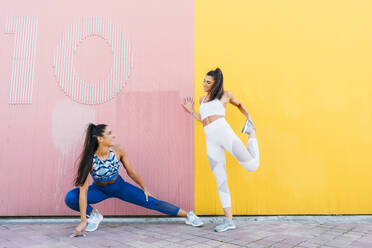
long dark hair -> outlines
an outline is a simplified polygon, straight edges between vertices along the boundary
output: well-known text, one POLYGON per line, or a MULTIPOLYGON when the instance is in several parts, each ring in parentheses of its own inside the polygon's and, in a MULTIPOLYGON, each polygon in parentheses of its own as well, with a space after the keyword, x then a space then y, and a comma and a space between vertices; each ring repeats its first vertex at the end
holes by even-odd
POLYGON ((74 183, 75 186, 82 186, 84 183, 91 169, 93 158, 96 151, 98 147, 98 142, 97 137, 102 137, 104 132, 107 125, 103 124, 96 125, 92 123, 90 123, 86 131, 84 146, 83 150, 80 156, 80 158, 78 170, 74 183))
POLYGON ((214 69, 216 70, 212 70, 207 73, 207 75, 213 77, 215 82, 214 83, 210 91, 210 100, 214 100, 216 98, 220 100, 224 93, 223 84, 223 76, 222 71, 218 68, 214 69))

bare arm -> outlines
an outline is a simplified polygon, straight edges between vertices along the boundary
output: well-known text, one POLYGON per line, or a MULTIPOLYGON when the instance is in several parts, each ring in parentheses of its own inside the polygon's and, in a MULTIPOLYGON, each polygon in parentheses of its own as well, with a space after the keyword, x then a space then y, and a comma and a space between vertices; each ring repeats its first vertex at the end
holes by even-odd
POLYGON ((240 111, 247 119, 249 118, 249 114, 247 110, 243 104, 239 102, 239 101, 231 92, 227 91, 224 93, 228 96, 229 100, 229 104, 230 103, 236 106, 240 111))
POLYGON ((188 111, 194 118, 200 122, 202 122, 200 114, 194 111, 194 99, 191 97, 186 97, 184 103, 182 104, 186 111, 188 111))
POLYGON ((81 235, 85 236, 85 234, 84 234, 87 223, 86 211, 87 205, 87 196, 89 184, 89 174, 88 174, 83 185, 79 186, 79 204, 81 221, 79 225, 75 228, 74 232, 71 236, 71 237, 75 237, 81 235))
POLYGON ((80 188, 79 192, 79 204, 80 212, 81 222, 86 222, 87 220, 86 214, 87 202, 87 196, 89 184, 89 173, 83 185, 78 187, 80 188))
POLYGON ((119 147, 116 148, 116 149, 120 156, 120 160, 124 167, 129 177, 139 185, 142 189, 143 190, 146 197, 146 201, 148 201, 148 196, 153 196, 144 185, 140 177, 137 172, 136 172, 132 166, 130 161, 127 155, 124 150, 119 147))
POLYGON ((124 150, 120 148, 116 148, 120 155, 120 160, 124 167, 129 177, 133 179, 144 191, 145 187, 140 177, 137 173, 132 166, 130 161, 127 155, 124 151, 124 150))

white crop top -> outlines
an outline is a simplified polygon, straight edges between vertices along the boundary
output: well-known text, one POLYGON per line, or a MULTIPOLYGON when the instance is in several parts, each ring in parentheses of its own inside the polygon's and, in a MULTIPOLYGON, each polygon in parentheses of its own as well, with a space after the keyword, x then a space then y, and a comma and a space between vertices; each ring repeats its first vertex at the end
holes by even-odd
POLYGON ((205 97, 204 97, 200 106, 200 111, 201 119, 203 120, 207 117, 215 115, 225 116, 225 108, 220 100, 218 99, 217 98, 211 101, 204 103, 204 101, 205 97))

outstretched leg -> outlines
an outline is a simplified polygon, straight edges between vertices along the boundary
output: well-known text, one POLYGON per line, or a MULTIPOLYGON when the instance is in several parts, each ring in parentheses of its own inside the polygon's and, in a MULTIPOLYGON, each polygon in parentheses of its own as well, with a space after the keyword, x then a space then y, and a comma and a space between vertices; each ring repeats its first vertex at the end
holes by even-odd
POLYGON ((180 213, 180 208, 174 205, 164 201, 162 201, 150 196, 148 197, 148 201, 146 201, 146 197, 143 190, 129 183, 124 181, 120 176, 115 183, 116 188, 114 191, 114 196, 124 201, 132 203, 142 207, 154 210, 170 215, 177 216, 177 215, 181 216, 185 216, 186 212, 182 210, 180 213))

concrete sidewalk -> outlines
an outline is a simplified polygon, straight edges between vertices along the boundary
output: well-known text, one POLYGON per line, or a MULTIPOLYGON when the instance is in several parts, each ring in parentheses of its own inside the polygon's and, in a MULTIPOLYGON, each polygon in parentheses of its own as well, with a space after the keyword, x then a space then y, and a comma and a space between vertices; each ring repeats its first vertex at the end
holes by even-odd
POLYGON ((185 225, 181 218, 106 218, 97 231, 90 233, 85 237, 73 238, 69 237, 78 222, 78 218, 62 219, 52 219, 48 218, 42 219, 0 219, 0 247, 43 247, 47 248, 58 247, 64 248, 73 247, 165 247, 253 247, 271 248, 280 247, 285 248, 290 247, 307 248, 330 247, 359 247, 372 248, 372 216, 280 216, 278 217, 236 217, 237 230, 218 233, 213 231, 215 225, 222 221, 221 217, 206 217, 202 218, 205 223, 204 227, 196 228, 185 225))

